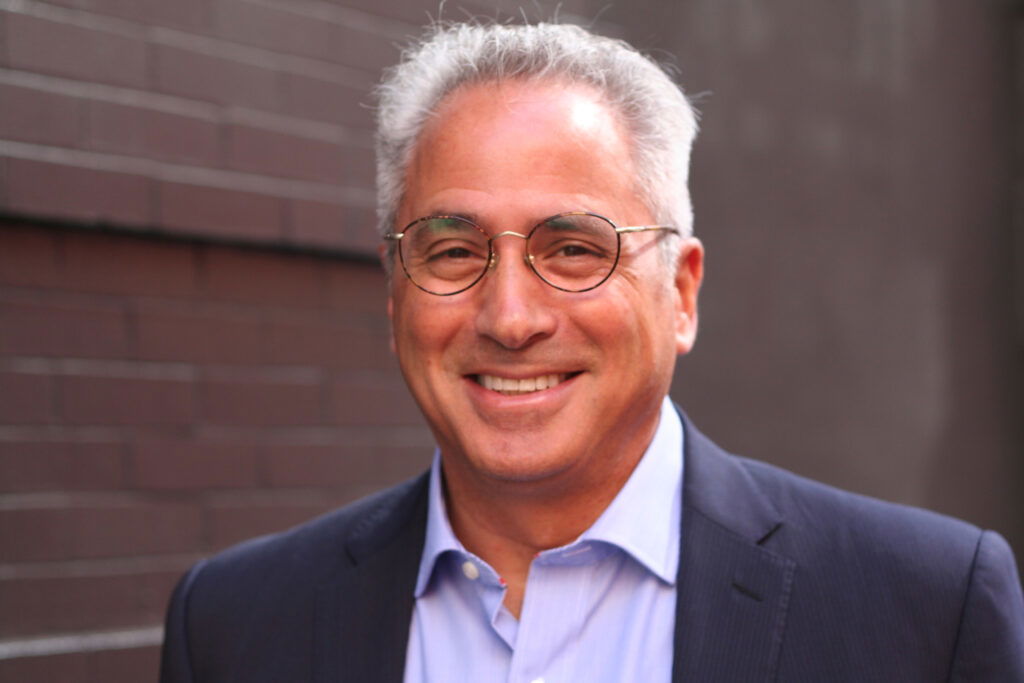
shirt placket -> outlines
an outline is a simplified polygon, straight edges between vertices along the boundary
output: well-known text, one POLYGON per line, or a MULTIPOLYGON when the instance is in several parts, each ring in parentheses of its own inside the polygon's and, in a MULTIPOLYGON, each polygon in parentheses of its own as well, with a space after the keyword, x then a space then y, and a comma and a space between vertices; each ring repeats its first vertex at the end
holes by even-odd
POLYGON ((579 544, 570 547, 542 553, 531 564, 507 681, 511 683, 563 683, 563 672, 571 670, 571 662, 565 659, 579 653, 568 645, 577 639, 583 628, 582 620, 588 611, 587 604, 590 582, 592 551, 587 544, 579 544))

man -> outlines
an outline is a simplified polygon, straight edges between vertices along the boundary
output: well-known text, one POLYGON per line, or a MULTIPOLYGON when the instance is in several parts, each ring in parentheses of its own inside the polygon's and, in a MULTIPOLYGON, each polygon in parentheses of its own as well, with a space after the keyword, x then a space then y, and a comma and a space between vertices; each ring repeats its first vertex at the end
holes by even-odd
POLYGON ((429 474, 282 534, 252 541, 197 565, 177 588, 168 614, 162 681, 262 681, 1019 681, 1024 680, 1024 601, 1011 553, 1000 536, 945 517, 843 493, 758 463, 725 454, 698 432, 666 398, 676 358, 694 345, 704 250, 692 235, 686 176, 695 118, 683 95, 656 66, 625 45, 567 26, 457 26, 437 31, 388 76, 380 92, 378 176, 394 348, 408 385, 435 436, 439 449, 429 474))

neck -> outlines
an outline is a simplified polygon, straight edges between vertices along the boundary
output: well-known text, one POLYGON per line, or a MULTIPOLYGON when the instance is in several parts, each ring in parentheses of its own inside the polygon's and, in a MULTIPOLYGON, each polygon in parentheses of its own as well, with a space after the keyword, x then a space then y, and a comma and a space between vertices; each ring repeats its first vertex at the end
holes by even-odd
POLYGON ((646 445, 639 452, 619 459, 614 468, 582 482, 576 474, 566 473, 557 481, 543 483, 495 481, 460 476, 463 472, 445 470, 445 501, 453 531, 465 547, 493 567, 507 584, 505 606, 518 619, 531 563, 539 552, 571 543, 593 524, 620 491, 643 455, 646 445))

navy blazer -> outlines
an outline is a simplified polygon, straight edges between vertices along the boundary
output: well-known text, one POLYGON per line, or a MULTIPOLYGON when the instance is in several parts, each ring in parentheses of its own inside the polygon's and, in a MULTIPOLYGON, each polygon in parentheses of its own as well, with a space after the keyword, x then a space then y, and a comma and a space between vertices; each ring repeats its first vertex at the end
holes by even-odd
MULTIPOLYGON (((1011 550, 999 535, 938 514, 870 499, 813 482, 768 465, 724 453, 684 419, 686 471, 675 633, 673 681, 1024 681, 1024 598, 1011 550)), ((176 587, 168 613, 161 671, 162 683, 277 683, 398 682, 402 680, 415 581, 425 533, 427 478, 423 476, 280 534, 252 540, 196 565, 176 587)))

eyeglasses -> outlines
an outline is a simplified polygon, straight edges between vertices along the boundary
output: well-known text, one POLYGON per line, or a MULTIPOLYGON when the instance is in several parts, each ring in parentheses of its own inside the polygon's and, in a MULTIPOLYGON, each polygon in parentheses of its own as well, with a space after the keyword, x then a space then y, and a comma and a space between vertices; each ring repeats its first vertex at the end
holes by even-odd
POLYGON ((441 296, 449 296, 465 291, 481 280, 488 270, 497 264, 497 256, 493 248, 493 241, 504 236, 514 236, 526 240, 524 261, 538 277, 553 288, 568 292, 584 292, 598 287, 610 277, 619 261, 622 234, 650 231, 664 231, 679 234, 675 227, 655 225, 618 227, 608 218, 588 212, 567 212, 544 219, 525 234, 507 231, 489 237, 482 227, 461 216, 441 215, 420 218, 407 225, 402 232, 385 234, 384 239, 397 242, 400 260, 407 278, 422 291, 441 296))

